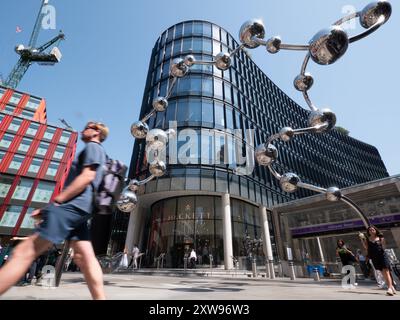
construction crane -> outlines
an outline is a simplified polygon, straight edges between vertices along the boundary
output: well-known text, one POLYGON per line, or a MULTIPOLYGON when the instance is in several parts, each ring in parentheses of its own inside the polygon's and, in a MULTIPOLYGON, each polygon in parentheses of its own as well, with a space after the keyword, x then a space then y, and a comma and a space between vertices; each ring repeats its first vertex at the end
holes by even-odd
POLYGON ((69 125, 67 121, 65 119, 61 118, 59 118, 59 121, 64 125, 66 129, 71 130, 73 130, 73 127, 69 125))
POLYGON ((62 56, 60 51, 57 46, 59 45, 60 41, 65 39, 65 36, 61 30, 58 35, 46 43, 38 47, 36 47, 37 42, 43 19, 44 19, 45 15, 43 8, 48 4, 49 0, 42 0, 42 4, 32 33, 30 39, 28 47, 21 45, 16 46, 15 51, 21 57, 5 81, 3 85, 10 88, 16 88, 31 64, 35 62, 41 65, 53 65, 59 62, 62 56), (45 51, 52 46, 50 53, 45 51))

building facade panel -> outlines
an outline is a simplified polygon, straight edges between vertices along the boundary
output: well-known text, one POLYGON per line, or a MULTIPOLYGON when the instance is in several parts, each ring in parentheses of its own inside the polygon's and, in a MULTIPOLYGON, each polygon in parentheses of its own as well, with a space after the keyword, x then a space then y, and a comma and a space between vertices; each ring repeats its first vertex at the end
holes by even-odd
POLYGON ((0 86, 0 235, 3 239, 2 243, 3 247, 10 237, 18 235, 28 235, 32 233, 34 228, 34 221, 29 217, 33 210, 44 207, 61 191, 75 154, 77 138, 77 132, 55 126, 47 123, 45 100, 34 96, 9 89, 0 86))

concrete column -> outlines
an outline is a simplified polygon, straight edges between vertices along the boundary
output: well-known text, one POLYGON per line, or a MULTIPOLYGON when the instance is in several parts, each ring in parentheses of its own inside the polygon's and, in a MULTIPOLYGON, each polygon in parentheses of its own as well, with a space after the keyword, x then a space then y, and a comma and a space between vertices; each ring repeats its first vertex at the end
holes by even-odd
POLYGON ((321 263, 324 264, 325 264, 325 261, 323 252, 321 244, 320 239, 319 237, 316 237, 317 242, 318 246, 321 259, 321 263))
POLYGON ((230 203, 230 198, 229 194, 223 194, 221 198, 222 198, 222 212, 223 232, 224 254, 224 265, 226 270, 233 269, 233 262, 232 255, 233 257, 232 234, 231 214, 230 203))
POLYGON ((273 221, 275 234, 276 244, 278 252, 278 259, 281 260, 285 257, 285 255, 284 251, 285 251, 283 242, 282 240, 281 223, 278 212, 276 209, 273 209, 272 214, 273 221))
POLYGON ((128 252, 132 252, 133 247, 135 239, 135 230, 138 223, 138 212, 140 211, 138 205, 130 214, 130 216, 127 233, 126 239, 125 246, 128 250, 128 252))
POLYGON ((259 213, 261 217, 263 231, 264 235, 263 240, 263 245, 265 249, 266 259, 266 263, 267 275, 272 279, 276 278, 275 277, 274 267, 273 262, 273 257, 271 241, 269 229, 269 225, 267 213, 267 210, 265 206, 259 206, 259 213))

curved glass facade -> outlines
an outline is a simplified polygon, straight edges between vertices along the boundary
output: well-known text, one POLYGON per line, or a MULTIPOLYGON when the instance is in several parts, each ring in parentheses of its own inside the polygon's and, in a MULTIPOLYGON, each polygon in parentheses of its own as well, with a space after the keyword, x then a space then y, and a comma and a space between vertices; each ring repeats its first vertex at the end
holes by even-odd
MULTIPOLYGON (((208 134, 217 135, 221 129, 255 129, 255 145, 266 141, 270 135, 277 132, 284 126, 306 127, 309 112, 298 105, 276 86, 256 65, 243 50, 233 58, 232 67, 223 72, 211 65, 197 65, 192 67, 188 76, 178 79, 171 96, 167 110, 152 117, 148 123, 150 128, 168 128, 170 121, 177 121, 178 131, 187 128, 212 130, 208 134)), ((303 181, 325 187, 333 186, 344 187, 389 176, 376 148, 333 130, 329 134, 300 136, 288 144, 278 143, 280 158, 278 162, 282 172, 292 171, 297 173, 303 181)), ((210 146, 201 140, 197 144, 196 150, 190 149, 191 164, 168 164, 170 174, 146 186, 146 193, 167 190, 174 187, 172 180, 178 179, 181 185, 190 189, 227 192, 270 207, 276 204, 313 194, 309 191, 301 189, 293 194, 284 193, 268 170, 255 164, 255 169, 251 175, 239 177, 233 173, 234 164, 212 164, 219 151, 209 152, 210 146), (210 159, 201 158, 205 150, 210 154, 210 159)), ((231 51, 239 45, 232 36, 217 25, 202 21, 188 21, 171 27, 160 36, 153 49, 141 112, 141 117, 152 109, 152 102, 154 98, 165 95, 168 89, 169 68, 173 59, 192 54, 198 59, 211 61, 213 56, 222 51, 231 51)), ((143 177, 148 174, 147 166, 144 162, 144 141, 136 141, 130 171, 130 177, 143 177)))

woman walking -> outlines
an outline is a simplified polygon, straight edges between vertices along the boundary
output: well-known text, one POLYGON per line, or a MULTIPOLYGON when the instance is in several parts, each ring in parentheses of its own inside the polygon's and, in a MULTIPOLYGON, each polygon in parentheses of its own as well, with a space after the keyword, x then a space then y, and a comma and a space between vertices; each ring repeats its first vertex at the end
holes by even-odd
POLYGON ((388 288, 386 295, 393 296, 396 292, 392 280, 390 273, 390 263, 388 258, 385 253, 385 242, 382 234, 377 228, 373 226, 369 226, 367 229, 367 238, 360 232, 360 238, 364 247, 368 253, 368 257, 371 259, 375 269, 380 271, 383 275, 388 288))

